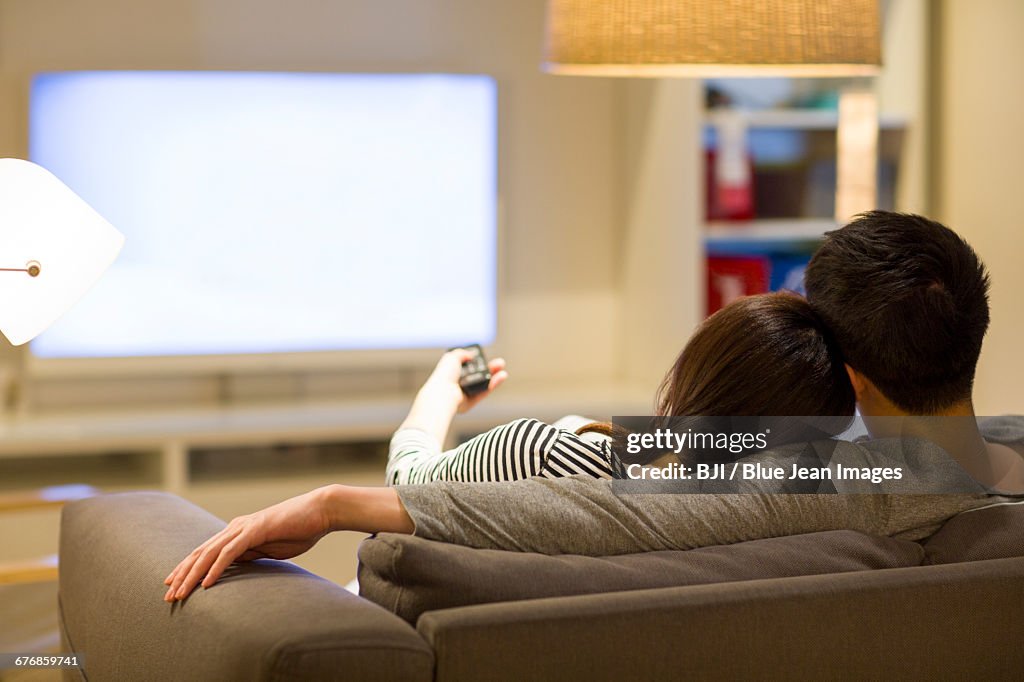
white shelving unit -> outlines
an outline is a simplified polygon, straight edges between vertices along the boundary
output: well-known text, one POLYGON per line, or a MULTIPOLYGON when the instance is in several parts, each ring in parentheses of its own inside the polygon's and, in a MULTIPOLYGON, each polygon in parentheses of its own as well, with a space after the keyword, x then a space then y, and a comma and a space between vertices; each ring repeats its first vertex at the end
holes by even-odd
MULTIPOLYGON (((714 110, 706 111, 704 117, 704 125, 717 126, 729 117, 739 113, 749 128, 770 128, 812 130, 836 130, 838 115, 835 110, 813 109, 783 109, 744 110, 714 110)), ((881 114, 878 127, 883 130, 899 129, 908 125, 905 117, 887 114, 881 114)))
MULTIPOLYGON (((703 224, 703 237, 706 248, 717 253, 728 252, 731 246, 741 253, 748 253, 761 249, 768 251, 805 251, 823 237, 824 233, 837 227, 833 219, 795 216, 791 218, 781 218, 727 221, 708 221, 703 224)), ((790 130, 810 133, 836 131, 839 116, 836 111, 824 109, 789 109, 780 108, 753 110, 705 110, 702 121, 705 129, 732 124, 739 115, 748 130, 790 130)), ((908 126, 907 117, 884 113, 879 120, 880 131, 902 131, 908 126)))
MULTIPOLYGON (((701 220, 700 231, 705 255, 709 259, 708 306, 717 307, 740 295, 758 292, 768 288, 800 289, 804 266, 828 232, 839 227, 831 215, 835 181, 836 135, 839 119, 837 110, 806 108, 742 109, 705 109, 701 116, 701 135, 705 145, 719 144, 717 162, 727 157, 727 170, 735 173, 735 164, 748 163, 739 153, 751 158, 753 214, 763 216, 750 220, 701 220)), ((879 120, 879 172, 880 188, 892 188, 902 163, 903 139, 910 120, 902 115, 882 114, 879 120)), ((880 206, 895 204, 895 191, 880 195, 880 206)))
POLYGON ((777 241, 781 242, 815 240, 822 238, 826 232, 837 227, 836 222, 828 219, 810 218, 796 218, 792 219, 772 219, 745 221, 713 221, 706 223, 705 238, 706 243, 721 242, 764 242, 777 241))

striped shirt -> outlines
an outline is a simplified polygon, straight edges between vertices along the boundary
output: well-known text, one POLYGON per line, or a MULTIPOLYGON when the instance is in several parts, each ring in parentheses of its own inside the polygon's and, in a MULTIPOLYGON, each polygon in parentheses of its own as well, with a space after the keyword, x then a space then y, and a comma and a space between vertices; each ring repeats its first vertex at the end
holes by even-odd
POLYGON ((584 439, 572 432, 532 419, 518 419, 479 435, 451 450, 443 451, 436 438, 419 429, 409 428, 397 431, 391 441, 386 476, 387 485, 421 484, 433 481, 490 482, 512 481, 537 477, 554 478, 581 474, 600 479, 612 479, 615 461, 607 439, 584 439))

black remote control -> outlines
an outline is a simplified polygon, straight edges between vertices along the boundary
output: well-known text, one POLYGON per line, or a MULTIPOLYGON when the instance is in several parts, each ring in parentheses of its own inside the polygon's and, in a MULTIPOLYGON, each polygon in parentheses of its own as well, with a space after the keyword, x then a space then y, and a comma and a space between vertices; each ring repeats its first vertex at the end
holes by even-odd
POLYGON ((469 398, 487 390, 492 376, 489 370, 482 348, 478 343, 466 346, 458 347, 473 352, 473 357, 462 363, 459 385, 463 392, 469 398))

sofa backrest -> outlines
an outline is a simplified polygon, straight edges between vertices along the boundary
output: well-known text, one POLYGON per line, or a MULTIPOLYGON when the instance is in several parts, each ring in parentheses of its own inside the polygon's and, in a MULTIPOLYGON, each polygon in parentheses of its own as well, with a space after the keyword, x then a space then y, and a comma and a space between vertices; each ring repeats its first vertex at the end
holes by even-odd
POLYGON ((462 607, 425 613, 416 627, 435 651, 437 682, 484 678, 492 682, 538 679, 605 681, 715 679, 855 680, 872 679, 1014 679, 1024 667, 1024 648, 1014 645, 1024 637, 1024 557, 976 562, 589 595, 462 607))
POLYGON ((607 557, 555 556, 468 548, 399 535, 382 534, 363 542, 359 550, 359 594, 413 623, 426 611, 476 604, 664 587, 914 566, 920 565, 924 555, 920 544, 843 530, 767 539, 685 551, 665 551, 607 557))

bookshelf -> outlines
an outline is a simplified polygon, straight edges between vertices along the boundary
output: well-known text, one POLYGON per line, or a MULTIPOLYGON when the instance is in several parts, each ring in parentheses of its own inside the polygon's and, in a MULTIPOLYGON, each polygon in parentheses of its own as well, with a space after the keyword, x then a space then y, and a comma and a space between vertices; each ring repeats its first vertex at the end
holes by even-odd
MULTIPOLYGON (((738 295, 781 289, 802 290, 802 270, 827 231, 837 228, 834 213, 837 111, 825 108, 781 108, 759 109, 728 108, 704 110, 701 120, 702 142, 705 153, 706 209, 700 230, 707 260, 708 314, 738 295), (735 177, 746 165, 750 180, 740 202, 718 193, 717 178, 735 177), (722 169, 723 155, 727 155, 728 168, 722 169), (721 145, 732 144, 727 152, 721 145)), ((895 192, 908 117, 889 113, 879 117, 878 208, 895 209, 895 192)))

